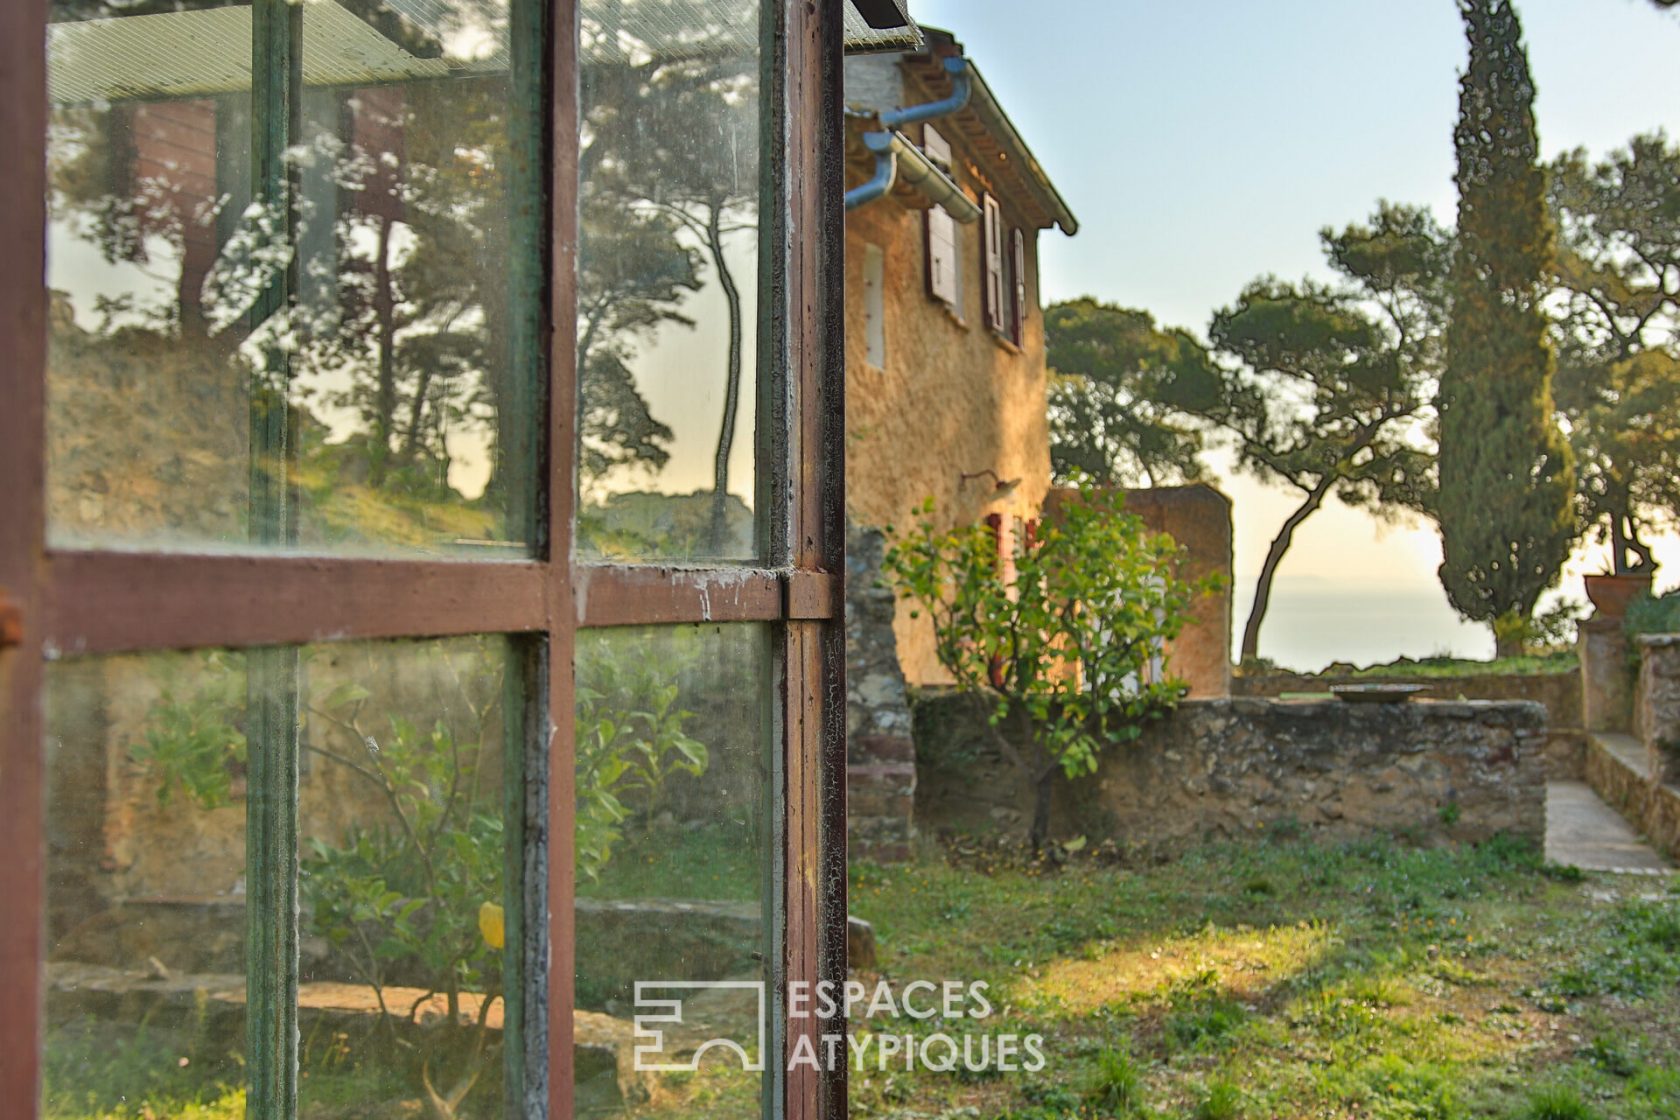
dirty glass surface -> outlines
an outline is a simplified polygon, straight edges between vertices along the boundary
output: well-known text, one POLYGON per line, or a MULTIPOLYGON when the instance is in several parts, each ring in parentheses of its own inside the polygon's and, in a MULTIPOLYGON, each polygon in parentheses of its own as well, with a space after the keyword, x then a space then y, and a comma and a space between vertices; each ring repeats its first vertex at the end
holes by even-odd
POLYGON ((586 559, 624 560, 748 561, 760 556, 754 508, 759 175, 758 4, 715 0, 581 0, 580 252, 577 331, 580 391, 577 549, 586 559))
POLYGON ((519 787, 506 777, 509 644, 499 637, 73 659, 53 664, 48 677, 49 927, 45 1116, 64 1119, 114 1115, 240 1117, 246 1101, 261 1102, 261 1115, 286 1116, 291 1084, 299 1116, 422 1115, 492 1118, 502 1113, 508 943, 519 923, 507 891, 504 799, 519 787), (295 1028, 301 1062, 294 1068, 283 1042, 295 1028), (283 919, 299 914, 295 942, 283 919))
POLYGON ((54 0, 48 40, 50 352, 48 370, 48 531, 53 546, 151 549, 296 548, 354 553, 525 556, 532 537, 535 369, 521 325, 540 285, 520 282, 538 248, 514 205, 518 91, 510 67, 510 0, 330 0, 138 5, 122 0, 54 0), (288 58, 296 62, 302 83, 284 86, 288 58))
POLYGON ((418 1115, 487 1119, 502 1115, 508 939, 506 796, 518 786, 506 767, 509 653, 503 638, 464 638, 427 642, 305 647, 305 689, 300 697, 300 1051, 299 1114, 327 1115, 353 1101, 366 1110, 393 1100, 413 1102, 418 1115))
POLYGON ((588 630, 578 634, 576 682, 577 885, 575 955, 577 1058, 575 1099, 579 1116, 619 1116, 653 1098, 672 1115, 688 1115, 703 1100, 718 1114, 757 1115, 767 1016, 761 1002, 766 961, 774 958, 766 887, 773 853, 769 628, 754 624, 588 630), (637 1060, 632 1022, 639 1015, 661 1040, 642 1039, 643 1056, 637 1060))
POLYGON ((73 660, 50 666, 45 704, 48 793, 46 1017, 43 1114, 49 1118, 93 1117, 150 1107, 167 1116, 178 1101, 226 1102, 234 1109, 243 1101, 246 1009, 246 742, 234 714, 245 706, 246 671, 238 654, 165 654, 73 660))

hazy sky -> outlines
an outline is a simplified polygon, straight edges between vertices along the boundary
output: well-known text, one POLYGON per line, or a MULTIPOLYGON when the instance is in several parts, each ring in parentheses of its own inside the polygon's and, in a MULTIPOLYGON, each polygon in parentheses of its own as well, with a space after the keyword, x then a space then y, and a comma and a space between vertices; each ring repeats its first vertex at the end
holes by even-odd
MULTIPOLYGON (((1454 207, 1451 131, 1465 45, 1452 0, 1283 0, 1178 4, 1129 0, 911 0, 916 19, 955 33, 1082 223, 1078 236, 1041 235, 1043 297, 1047 302, 1086 294, 1150 310, 1163 322, 1203 331, 1211 310, 1232 300, 1247 280, 1261 274, 1323 273, 1316 231, 1365 216, 1379 198, 1430 204, 1450 224, 1454 207)), ((1435 578, 1440 549, 1433 528, 1381 528, 1361 513, 1330 507, 1306 523, 1285 561, 1262 635, 1261 653, 1309 669, 1332 659, 1367 661, 1445 651, 1485 657, 1493 645, 1485 628, 1464 626, 1450 610, 1435 578)), ((1519 0, 1538 91, 1537 116, 1544 155, 1579 146, 1599 153, 1658 126, 1680 137, 1680 19, 1641 0, 1519 0)), ((1238 478, 1224 484, 1236 501, 1238 630, 1268 541, 1294 501, 1238 478)), ((1680 576, 1680 545, 1666 540, 1659 551, 1665 586, 1680 576)), ((1580 600, 1578 570, 1598 567, 1597 556, 1579 560, 1562 591, 1580 600)))

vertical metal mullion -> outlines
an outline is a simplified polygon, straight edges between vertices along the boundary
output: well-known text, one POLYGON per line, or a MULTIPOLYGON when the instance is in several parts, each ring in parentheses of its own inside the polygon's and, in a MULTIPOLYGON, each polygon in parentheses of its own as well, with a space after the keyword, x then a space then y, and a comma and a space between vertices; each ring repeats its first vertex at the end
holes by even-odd
MULTIPOLYGON (((776 243, 787 287, 780 295, 785 331, 781 349, 790 390, 789 451, 790 558, 794 568, 844 573, 843 227, 840 210, 843 137, 840 126, 840 5, 783 0, 781 115, 784 185, 777 217, 786 224, 776 243)), ((838 619, 784 622, 787 722, 784 791, 786 813, 785 966, 790 980, 844 980, 845 955, 844 622, 838 619)), ((810 1118, 845 1115, 846 1070, 843 1062, 819 1073, 804 1066, 788 1074, 784 1097, 784 1116, 810 1118)), ((791 1048, 799 1036, 844 1032, 844 1019, 790 1023, 786 1044, 791 1048)))
MULTIPOLYGON (((795 564, 800 523, 797 505, 799 446, 797 436, 798 396, 789 343, 790 290, 788 141, 787 0, 760 0, 759 55, 759 217, 756 465, 758 522, 762 554, 767 566, 785 568, 795 564)), ((784 623, 773 628, 767 702, 772 719, 767 795, 771 836, 763 879, 765 980, 767 984, 765 1046, 760 1115, 767 1119, 789 1115, 787 983, 798 976, 790 973, 788 887, 797 841, 789 799, 789 768, 795 764, 801 730, 799 643, 795 629, 784 623)))
MULTIPOLYGON (((507 184, 512 253, 507 291, 511 330, 500 431, 502 468, 512 538, 528 540, 549 560, 548 617, 552 627, 566 564, 553 562, 555 541, 570 542, 567 528, 555 526, 553 501, 558 483, 551 468, 559 451, 554 445, 559 392, 550 381, 549 331, 553 316, 545 299, 549 269, 551 110, 548 64, 555 17, 550 0, 512 0, 510 7, 510 167, 507 184)), ((550 1114, 553 962, 550 950, 551 863, 555 859, 551 796, 556 785, 552 769, 553 635, 519 638, 504 704, 511 726, 506 733, 505 851, 504 904, 507 920, 504 957, 504 1109, 537 1119, 550 1114)))
POLYGON ((531 975, 526 982, 536 1001, 528 1018, 527 1116, 566 1120, 573 1116, 575 959, 575 742, 573 670, 576 621, 572 575, 577 441, 576 300, 579 227, 578 198, 580 107, 578 0, 532 0, 543 5, 544 23, 527 37, 539 49, 534 63, 544 111, 536 176, 543 184, 542 235, 546 268, 539 291, 545 294, 539 333, 546 359, 546 462, 539 478, 547 524, 542 539, 549 569, 546 665, 546 720, 532 724, 546 768, 545 800, 533 818, 532 833, 540 830, 544 861, 529 890, 542 899, 532 904, 531 975))
MULTIPOLYGON (((818 523, 818 564, 828 572, 846 574, 845 493, 845 438, 844 161, 842 4, 818 4, 799 40, 807 53, 796 65, 810 79, 806 111, 813 140, 804 236, 816 247, 810 278, 814 304, 807 369, 814 397, 805 406, 817 412, 814 492, 808 500, 807 515, 818 523)), ((817 793, 817 979, 839 986, 847 976, 848 847, 845 622, 843 614, 817 626, 816 669, 821 721, 815 746, 813 779, 817 793)), ((816 1113, 825 1120, 839 1120, 848 1114, 848 1069, 844 1062, 824 1076, 816 1113)), ((827 1032, 846 1030, 844 1016, 821 1026, 827 1032)))
POLYGON ((41 692, 43 678, 45 387, 47 329, 45 276, 47 94, 45 89, 47 0, 15 0, 0 5, 0 150, 7 152, 7 168, 0 181, 0 337, 6 339, 7 357, 0 367, 0 521, 0 610, 10 615, 0 625, 15 627, 10 646, 0 636, 0 854, 0 898, 5 901, 0 936, 0 1098, 21 1116, 36 1116, 41 1098, 41 1061, 44 1026, 42 971, 45 942, 45 784, 41 692))
MULTIPOLYGON (((264 647, 247 653, 248 753, 246 946, 248 1114, 261 1120, 291 1120, 297 1103, 299 664, 296 647, 264 647)), ((287 0, 255 0, 252 9, 252 188, 267 236, 293 246, 297 229, 295 173, 287 154, 300 126, 302 6, 287 0)), ((296 542, 296 506, 291 493, 295 449, 289 405, 290 359, 276 338, 269 339, 251 385, 249 536, 253 544, 281 548, 296 542)), ((288 253, 289 264, 274 275, 258 296, 249 321, 253 330, 273 331, 277 318, 287 315, 297 299, 297 263, 288 253)))

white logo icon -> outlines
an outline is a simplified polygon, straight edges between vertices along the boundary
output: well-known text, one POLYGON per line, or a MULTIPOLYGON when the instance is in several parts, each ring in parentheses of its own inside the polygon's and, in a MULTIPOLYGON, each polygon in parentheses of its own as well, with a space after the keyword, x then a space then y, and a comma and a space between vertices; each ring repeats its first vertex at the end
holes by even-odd
POLYGON ((765 992, 762 980, 723 980, 719 981, 635 981, 635 1030, 634 1069, 645 1072, 691 1072, 697 1070, 704 1055, 714 1048, 734 1051, 745 1071, 760 1072, 764 1070, 765 992), (665 1047, 666 1031, 684 1024, 684 993, 721 989, 729 991, 747 991, 755 994, 757 1002, 755 1046, 751 1051, 737 1039, 714 1037, 703 1041, 686 1060, 670 1060, 665 1047), (670 998, 658 998, 661 991, 671 993, 670 998))

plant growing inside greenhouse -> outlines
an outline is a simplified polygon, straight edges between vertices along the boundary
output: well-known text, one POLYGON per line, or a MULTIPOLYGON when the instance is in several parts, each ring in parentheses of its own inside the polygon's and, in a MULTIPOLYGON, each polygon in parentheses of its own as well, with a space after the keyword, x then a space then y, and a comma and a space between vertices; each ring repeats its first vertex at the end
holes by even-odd
MULTIPOLYGON (((487 651, 449 659, 448 666, 442 689, 418 706, 370 690, 358 681, 384 679, 376 666, 351 663, 331 670, 339 684, 304 699, 300 746, 321 774, 341 768, 353 824, 316 830, 300 844, 300 890, 304 928, 323 942, 334 972, 367 987, 380 1013, 372 1032, 417 1075, 424 1114, 431 1120, 455 1120, 502 1045, 492 1014, 502 997, 509 936, 505 903, 503 679, 500 662, 487 651), (444 1013, 436 1023, 423 1021, 441 997, 444 1013)), ((627 819, 657 814, 667 779, 679 771, 699 776, 708 768, 708 749, 683 729, 693 714, 675 705, 677 690, 627 666, 597 666, 598 691, 579 690, 578 859, 580 875, 598 878, 627 819)), ((201 809, 222 808, 237 799, 246 758, 244 665, 238 655, 212 654, 195 671, 172 671, 129 753, 155 782, 161 808, 183 799, 201 809)))

